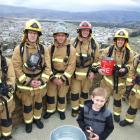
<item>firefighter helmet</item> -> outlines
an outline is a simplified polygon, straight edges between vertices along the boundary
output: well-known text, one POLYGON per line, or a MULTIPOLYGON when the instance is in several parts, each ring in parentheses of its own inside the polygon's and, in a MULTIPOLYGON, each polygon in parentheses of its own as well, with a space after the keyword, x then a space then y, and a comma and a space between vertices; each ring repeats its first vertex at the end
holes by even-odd
POLYGON ((32 20, 27 21, 25 26, 24 33, 28 31, 29 30, 35 31, 39 33, 39 35, 42 35, 42 29, 40 23, 36 20, 34 19, 30 19, 32 20))
POLYGON ((92 31, 92 26, 90 22, 86 21, 82 21, 79 25, 79 27, 77 31, 78 32, 82 29, 90 29, 91 33, 92 31))
POLYGON ((66 27, 59 25, 61 26, 57 26, 54 31, 53 34, 54 35, 56 35, 58 33, 62 33, 66 34, 67 38, 69 35, 67 31, 66 27))
POLYGON ((128 37, 128 33, 125 29, 122 29, 118 30, 115 34, 115 35, 114 39, 119 38, 123 38, 128 40, 129 36, 128 37))

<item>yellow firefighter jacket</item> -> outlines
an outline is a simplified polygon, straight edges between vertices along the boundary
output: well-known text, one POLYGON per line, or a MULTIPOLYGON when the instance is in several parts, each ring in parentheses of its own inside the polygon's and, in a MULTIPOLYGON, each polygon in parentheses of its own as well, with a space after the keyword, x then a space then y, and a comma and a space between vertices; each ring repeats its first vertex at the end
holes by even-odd
POLYGON ((83 80, 81 79, 85 79, 88 74, 89 71, 93 69, 94 69, 93 72, 97 71, 99 64, 99 45, 94 39, 94 41, 96 48, 97 49, 92 49, 91 42, 91 38, 93 37, 89 37, 87 40, 83 40, 79 35, 78 38, 78 42, 77 44, 75 43, 76 39, 72 39, 71 42, 71 43, 76 49, 76 66, 75 75, 76 79, 83 80))

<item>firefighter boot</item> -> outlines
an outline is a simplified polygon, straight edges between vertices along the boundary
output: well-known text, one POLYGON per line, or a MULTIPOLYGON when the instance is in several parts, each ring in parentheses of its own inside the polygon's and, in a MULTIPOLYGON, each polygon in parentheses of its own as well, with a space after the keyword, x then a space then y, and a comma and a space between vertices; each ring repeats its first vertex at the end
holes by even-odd
POLYGON ((37 128, 42 129, 44 126, 41 120, 42 119, 34 119, 34 123, 36 124, 37 128))
POLYGON ((32 123, 25 123, 25 129, 27 133, 31 133, 32 131, 32 123))
POLYGON ((0 140, 12 140, 12 136, 11 135, 9 136, 2 136, 0 140))
POLYGON ((131 125, 135 122, 128 122, 127 120, 124 120, 120 121, 119 125, 123 127, 128 126, 126 125, 131 125))
POLYGON ((117 123, 121 122, 120 121, 120 115, 113 115, 114 117, 114 121, 117 123))
POLYGON ((59 110, 60 118, 61 120, 65 120, 66 116, 65 117, 65 112, 60 112, 59 110))
POLYGON ((72 117, 76 117, 78 114, 78 110, 76 110, 72 109, 71 115, 72 117))
POLYGON ((49 117, 55 113, 56 112, 51 113, 47 112, 46 111, 43 117, 44 119, 48 119, 49 117))

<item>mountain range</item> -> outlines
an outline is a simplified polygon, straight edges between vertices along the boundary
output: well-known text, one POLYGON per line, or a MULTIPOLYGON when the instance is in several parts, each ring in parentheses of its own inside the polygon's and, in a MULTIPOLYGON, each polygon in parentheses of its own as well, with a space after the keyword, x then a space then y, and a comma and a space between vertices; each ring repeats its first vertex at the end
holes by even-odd
POLYGON ((11 6, 5 5, 0 5, 0 17, 9 17, 26 18, 32 18, 47 19, 64 20, 70 20, 74 21, 87 20, 97 22, 121 22, 136 21, 140 21, 140 11, 134 9, 126 10, 104 10, 89 12, 73 12, 61 11, 45 9, 37 9, 22 7, 11 6))

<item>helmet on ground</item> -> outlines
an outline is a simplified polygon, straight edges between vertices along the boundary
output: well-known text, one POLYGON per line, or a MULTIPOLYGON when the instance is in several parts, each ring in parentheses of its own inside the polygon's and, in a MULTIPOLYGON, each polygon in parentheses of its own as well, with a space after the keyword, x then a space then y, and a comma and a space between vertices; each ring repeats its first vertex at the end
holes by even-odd
POLYGON ((25 26, 24 33, 28 31, 29 30, 35 31, 39 33, 39 35, 42 35, 42 29, 40 23, 36 20, 34 19, 30 19, 32 20, 27 21, 25 26))
POLYGON ((122 29, 118 30, 115 34, 114 39, 119 38, 123 38, 127 40, 128 40, 129 36, 127 31, 125 29, 122 29))
POLYGON ((92 26, 90 22, 86 21, 82 21, 79 25, 79 27, 77 31, 78 32, 82 29, 90 29, 90 32, 92 32, 92 26))
POLYGON ((58 33, 62 33, 66 34, 67 38, 69 35, 67 31, 66 27, 59 25, 61 26, 57 26, 54 31, 53 34, 54 35, 56 35, 58 33))

